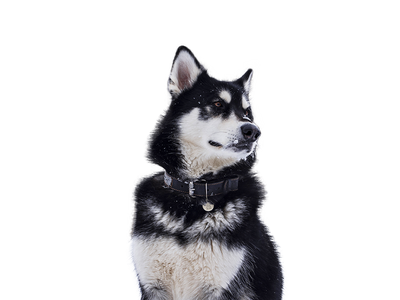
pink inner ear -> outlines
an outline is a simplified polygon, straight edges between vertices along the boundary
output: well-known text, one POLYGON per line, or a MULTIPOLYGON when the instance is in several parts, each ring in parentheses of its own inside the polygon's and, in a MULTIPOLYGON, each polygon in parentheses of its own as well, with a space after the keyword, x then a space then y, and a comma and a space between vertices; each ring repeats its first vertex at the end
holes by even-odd
POLYGON ((183 63, 179 65, 178 74, 178 86, 180 90, 182 90, 190 86, 190 73, 189 69, 186 64, 183 63))

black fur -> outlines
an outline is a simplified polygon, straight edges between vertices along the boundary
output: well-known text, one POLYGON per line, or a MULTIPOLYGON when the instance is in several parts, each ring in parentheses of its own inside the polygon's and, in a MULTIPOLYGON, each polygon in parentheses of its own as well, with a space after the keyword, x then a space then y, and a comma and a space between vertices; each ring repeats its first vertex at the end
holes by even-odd
MULTIPOLYGON (((184 218, 183 226, 185 230, 208 214, 201 205, 206 200, 198 197, 194 199, 187 194, 174 191, 164 187, 163 173, 159 173, 145 179, 139 184, 135 192, 136 206, 135 219, 132 230, 132 235, 152 239, 169 236, 182 246, 200 241, 207 242, 211 240, 217 240, 230 249, 244 247, 249 254, 246 260, 246 267, 242 267, 230 285, 217 300, 233 300, 248 294, 241 288, 245 285, 251 298, 244 299, 261 300, 279 300, 282 296, 282 290, 283 278, 276 248, 266 228, 258 218, 258 213, 265 194, 263 187, 251 170, 255 160, 255 152, 245 159, 223 169, 216 174, 204 174, 201 179, 212 180, 234 174, 239 176, 239 190, 222 196, 210 197, 210 201, 215 204, 213 212, 222 211, 227 204, 241 198, 245 204, 245 208, 240 212, 241 221, 239 225, 232 229, 221 232, 211 230, 199 236, 191 236, 183 233, 183 229, 172 232, 167 230, 156 221, 149 211, 149 206, 156 205, 162 208, 163 212, 178 218, 184 218)), ((174 177, 185 180, 184 170, 183 155, 180 150, 179 131, 177 121, 183 115, 189 112, 195 107, 202 109, 201 117, 205 119, 218 116, 224 118, 233 111, 239 116, 243 116, 245 111, 234 97, 241 98, 244 93, 248 97, 243 85, 250 75, 251 70, 238 80, 233 82, 219 81, 209 76, 199 62, 195 59, 197 66, 203 70, 191 88, 183 91, 180 95, 174 97, 165 115, 158 124, 151 138, 148 157, 152 162, 159 165, 174 177), (219 107, 214 106, 211 113, 203 108, 215 101, 221 88, 229 90, 233 98, 230 105, 219 107)), ((142 299, 155 299, 145 290, 140 281, 142 293, 142 299)), ((179 47, 174 62, 180 51, 184 50, 193 55, 186 47, 179 47)), ((254 120, 250 109, 246 112, 250 120, 254 120)), ((201 298, 210 300, 215 298, 201 298)))
MULTIPOLYGON (((182 163, 182 155, 179 149, 179 143, 177 122, 181 116, 187 113, 195 107, 203 108, 211 104, 218 96, 218 92, 222 89, 226 89, 230 91, 235 98, 235 95, 240 96, 244 93, 243 87, 238 83, 241 81, 229 82, 219 81, 209 76, 206 70, 199 77, 191 89, 183 92, 178 98, 172 101, 166 114, 157 125, 156 129, 152 136, 148 154, 148 159, 164 168, 170 174, 179 178, 183 177, 180 171, 183 167, 182 163)), ((222 108, 213 107, 213 112, 211 115, 204 112, 203 117, 205 119, 214 116, 221 115, 222 118, 226 118, 233 109, 239 115, 243 115, 244 111, 240 104, 240 101, 231 101, 236 105, 221 107, 222 108)), ((252 120, 253 116, 250 108, 248 111, 248 117, 252 120)), ((246 163, 252 165, 253 159, 250 158, 246 163)))
MULTIPOLYGON (((214 210, 222 209, 230 201, 241 198, 245 200, 247 208, 242 224, 234 230, 220 234, 213 232, 208 236, 202 236, 201 239, 216 239, 225 243, 229 247, 234 247, 246 245, 253 258, 252 265, 252 272, 240 275, 250 282, 257 296, 251 299, 268 300, 281 299, 283 278, 276 248, 266 228, 256 216, 264 196, 264 191, 262 185, 252 173, 241 176, 238 191, 229 193, 216 201, 214 210)), ((172 234, 159 226, 154 221, 148 214, 149 199, 161 205, 164 211, 168 211, 178 218, 185 216, 185 228, 189 228, 194 222, 199 220, 206 214, 201 205, 203 199, 196 198, 194 199, 187 195, 163 187, 163 175, 160 173, 143 180, 136 190, 136 223, 132 229, 135 234, 143 236, 172 236, 182 245, 197 241, 197 236, 190 240, 179 232, 172 234)), ((237 299, 226 290, 228 297, 223 299, 237 299)))

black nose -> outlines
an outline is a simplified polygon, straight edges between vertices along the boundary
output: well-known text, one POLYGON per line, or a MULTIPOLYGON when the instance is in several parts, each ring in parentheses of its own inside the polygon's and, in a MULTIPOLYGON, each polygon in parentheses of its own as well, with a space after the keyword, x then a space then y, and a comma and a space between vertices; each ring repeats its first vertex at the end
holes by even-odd
POLYGON ((241 129, 244 139, 253 142, 257 140, 261 134, 261 133, 257 126, 254 125, 249 123, 242 126, 241 129))

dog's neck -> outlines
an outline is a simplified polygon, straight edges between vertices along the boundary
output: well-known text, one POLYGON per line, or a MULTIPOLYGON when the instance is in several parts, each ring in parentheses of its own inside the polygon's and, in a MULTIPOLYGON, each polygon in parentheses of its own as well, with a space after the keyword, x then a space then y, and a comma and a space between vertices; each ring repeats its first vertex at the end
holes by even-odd
POLYGON ((219 160, 220 161, 213 161, 213 159, 205 160, 206 159, 201 160, 197 159, 190 164, 188 162, 186 158, 182 164, 183 168, 177 169, 176 170, 165 168, 168 173, 175 176, 183 181, 196 181, 207 180, 205 181, 219 180, 223 178, 233 176, 237 176, 241 177, 251 172, 252 167, 255 161, 255 153, 253 153, 245 159, 237 161, 233 161, 229 164, 225 164, 219 160), (203 168, 197 168, 200 166, 206 166, 203 168), (206 165, 207 161, 210 165, 206 165), (196 168, 192 167, 196 165, 196 168))
POLYGON ((224 178, 217 180, 187 181, 182 181, 173 177, 166 172, 164 174, 164 186, 176 191, 183 193, 189 194, 191 196, 198 196, 207 198, 210 197, 222 196, 231 191, 238 191, 238 186, 239 176, 232 176, 224 178))
POLYGON ((183 161, 183 168, 181 176, 187 179, 194 180, 199 179, 205 176, 205 175, 218 177, 218 173, 223 169, 229 166, 235 165, 238 161, 237 159, 230 157, 217 157, 208 153, 204 151, 199 151, 197 147, 193 147, 188 143, 182 143, 183 161))

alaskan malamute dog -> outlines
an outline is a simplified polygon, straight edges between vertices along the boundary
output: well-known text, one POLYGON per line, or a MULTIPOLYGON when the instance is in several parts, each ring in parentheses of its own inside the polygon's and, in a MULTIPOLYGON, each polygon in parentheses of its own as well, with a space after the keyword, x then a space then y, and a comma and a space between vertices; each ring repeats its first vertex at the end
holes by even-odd
POLYGON ((265 193, 261 184, 251 171, 255 158, 256 145, 261 133, 254 121, 249 98, 252 70, 248 70, 242 77, 234 81, 220 81, 211 77, 188 48, 182 46, 177 49, 168 83, 168 89, 172 97, 169 108, 158 124, 151 138, 148 155, 149 160, 162 167, 165 171, 144 179, 138 186, 135 193, 136 209, 132 233, 133 259, 138 276, 143 300, 274 300, 281 299, 283 278, 276 248, 265 226, 261 223, 258 214, 265 193))

